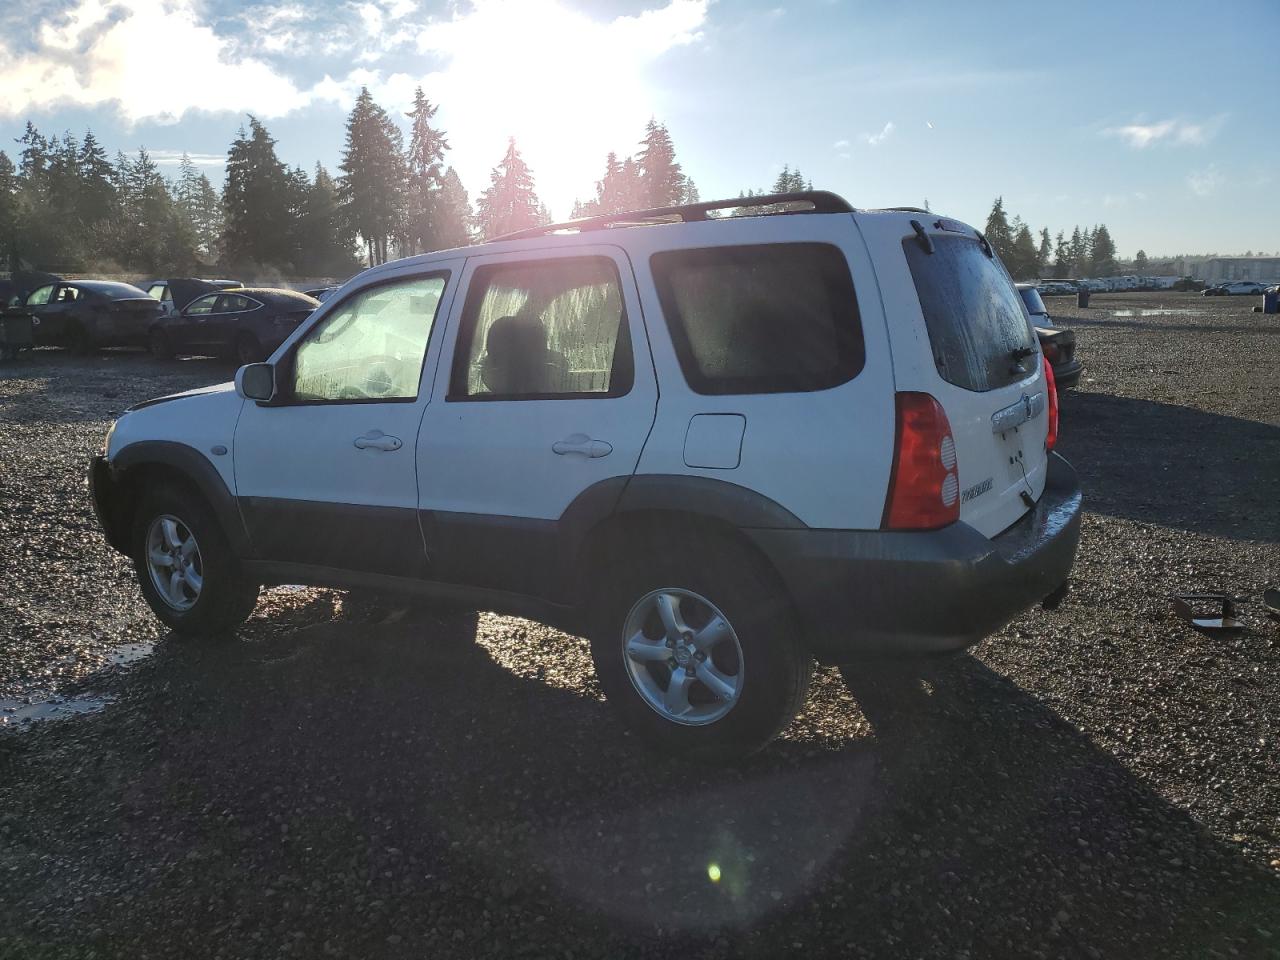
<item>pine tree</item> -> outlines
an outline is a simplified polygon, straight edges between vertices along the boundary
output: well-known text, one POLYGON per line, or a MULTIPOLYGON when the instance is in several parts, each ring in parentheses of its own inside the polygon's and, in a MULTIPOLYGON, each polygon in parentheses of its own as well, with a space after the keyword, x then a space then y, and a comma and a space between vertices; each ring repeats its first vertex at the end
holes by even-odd
POLYGON ((317 276, 343 276, 358 269, 352 237, 347 227, 340 205, 337 186, 327 170, 317 163, 314 177, 310 183, 299 215, 299 236, 300 240, 299 267, 302 272, 317 276))
POLYGON ((652 118, 646 126, 646 132, 636 159, 642 191, 642 201, 645 207, 664 207, 680 204, 684 179, 680 164, 675 160, 675 150, 667 128, 652 118))
POLYGON ((1117 267, 1116 260, 1116 249, 1105 224, 1100 224, 1092 232, 1092 241, 1090 245, 1091 270, 1093 276, 1103 277, 1115 275, 1117 267))
POLYGON ((16 169, 12 161, 4 151, 0 151, 0 268, 6 268, 11 272, 20 269, 19 259, 20 255, 18 211, 18 181, 16 169))
POLYGON ((1012 253, 1013 237, 1008 219, 1004 210, 1002 197, 998 197, 994 202, 986 223, 985 236, 993 249, 1003 262, 1008 263, 1012 253))
POLYGON ((472 242, 471 227, 473 216, 469 199, 460 178, 453 167, 449 167, 443 175, 439 199, 438 234, 437 238, 441 249, 465 246, 472 242))
POLYGON ((1134 259, 1134 269, 1139 276, 1144 276, 1148 267, 1148 258, 1144 250, 1139 249, 1134 259))
POLYGON ((792 172, 787 164, 779 174, 770 190, 764 192, 777 194, 803 191, 810 188, 812 184, 808 184, 798 168, 792 172))
POLYGON ((228 152, 223 200, 224 217, 223 248, 225 262, 240 270, 270 266, 282 269, 289 269, 295 234, 290 218, 290 184, 288 172, 275 153, 275 142, 266 129, 256 118, 249 115, 249 133, 242 127, 228 152))
POLYGON ((1069 253, 1070 275, 1075 276, 1083 273, 1088 270, 1088 252, 1085 238, 1077 224, 1073 230, 1068 248, 1069 253))
POLYGON ((1053 247, 1048 229, 1045 227, 1040 231, 1036 262, 1036 276, 1043 276, 1050 264, 1053 247))
POLYGON ((1060 230, 1057 234, 1055 239, 1053 272, 1056 277, 1065 278, 1071 276, 1072 270, 1069 244, 1065 237, 1064 232, 1060 230))
POLYGON ((430 125, 439 107, 429 103, 420 86, 415 91, 414 109, 407 114, 412 120, 410 143, 407 159, 407 238, 412 251, 428 251, 443 248, 439 236, 438 209, 444 174, 443 164, 444 155, 450 148, 444 132, 430 125))
POLYGON ((1034 239, 1029 228, 1025 223, 1021 223, 1015 234, 1011 256, 1006 263, 1013 277, 1020 280, 1034 279, 1037 271, 1038 253, 1034 239))
POLYGON ((114 215, 117 201, 112 168, 105 151, 98 142, 91 130, 86 130, 77 159, 80 183, 79 194, 82 220, 90 231, 98 225, 104 224, 114 215))
POLYGON ((510 138, 508 148, 503 159, 491 172, 491 185, 481 195, 477 202, 476 223, 482 237, 487 240, 518 230, 536 226, 546 221, 541 218, 546 210, 537 197, 533 176, 516 147, 514 138, 510 138))
POLYGON ((363 88, 348 119, 346 141, 338 185, 339 195, 353 232, 363 240, 367 248, 370 265, 387 261, 389 238, 404 233, 406 168, 402 134, 382 107, 376 104, 367 88, 363 88))

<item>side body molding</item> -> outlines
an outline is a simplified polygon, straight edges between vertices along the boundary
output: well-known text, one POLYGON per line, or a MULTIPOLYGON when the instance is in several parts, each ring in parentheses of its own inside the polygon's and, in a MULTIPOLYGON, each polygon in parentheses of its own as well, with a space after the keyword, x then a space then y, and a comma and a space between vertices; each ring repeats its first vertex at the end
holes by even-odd
MULTIPOLYGON (((119 450, 110 462, 110 489, 106 491, 95 490, 95 497, 101 502, 107 498, 118 503, 122 497, 131 495, 120 488, 122 477, 133 468, 149 465, 161 465, 179 472, 193 483, 210 504, 236 555, 243 558, 252 558, 252 550, 240 512, 234 496, 210 461, 196 449, 176 441, 138 441, 119 450)), ((128 530, 107 529, 108 541, 119 550, 124 551, 128 530)), ((119 512, 108 509, 103 516, 116 516, 119 512)))

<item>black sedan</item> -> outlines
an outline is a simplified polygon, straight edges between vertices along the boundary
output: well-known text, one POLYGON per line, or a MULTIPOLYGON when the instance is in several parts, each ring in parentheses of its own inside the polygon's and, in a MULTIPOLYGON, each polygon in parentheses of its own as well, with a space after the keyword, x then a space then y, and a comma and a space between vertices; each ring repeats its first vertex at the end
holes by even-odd
POLYGON ((25 300, 25 309, 32 316, 34 345, 62 346, 76 353, 85 353, 100 347, 141 345, 146 342, 148 330, 162 311, 161 305, 139 288, 126 283, 84 280, 60 280, 35 289, 25 300))
POLYGON ((1075 335, 1073 331, 1057 326, 1049 315, 1035 284, 1017 284, 1017 288, 1028 311, 1042 350, 1053 371, 1055 383, 1058 389, 1065 390, 1078 384, 1084 368, 1082 363, 1075 358, 1075 335))
POLYGON ((242 364, 262 361, 267 358, 320 303, 315 298, 287 289, 248 287, 230 291, 212 293, 196 298, 178 313, 162 318, 151 327, 148 343, 152 353, 160 358, 181 355, 212 355, 226 357, 242 364))

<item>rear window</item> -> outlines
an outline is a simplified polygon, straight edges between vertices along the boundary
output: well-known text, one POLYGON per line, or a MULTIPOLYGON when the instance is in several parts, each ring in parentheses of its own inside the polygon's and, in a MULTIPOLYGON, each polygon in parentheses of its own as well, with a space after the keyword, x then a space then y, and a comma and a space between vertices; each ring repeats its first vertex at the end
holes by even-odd
POLYGON ((1019 293, 1027 310, 1031 314, 1047 314, 1047 310, 1042 299, 1039 291, 1033 287, 1019 289, 1019 293))
POLYGON ((1006 386, 1027 376, 1030 366, 1019 357, 1034 357, 1035 339, 1015 286, 999 261, 986 255, 982 246, 971 237, 931 234, 934 252, 929 254, 915 237, 904 240, 904 248, 928 331, 937 369, 943 380, 972 391, 985 391, 1006 386))
POLYGON ((853 284, 844 255, 831 245, 798 243, 706 248, 665 252, 651 257, 651 266, 662 305, 685 378, 695 392, 714 395, 813 391, 831 388, 856 376, 864 364, 864 345, 853 284))

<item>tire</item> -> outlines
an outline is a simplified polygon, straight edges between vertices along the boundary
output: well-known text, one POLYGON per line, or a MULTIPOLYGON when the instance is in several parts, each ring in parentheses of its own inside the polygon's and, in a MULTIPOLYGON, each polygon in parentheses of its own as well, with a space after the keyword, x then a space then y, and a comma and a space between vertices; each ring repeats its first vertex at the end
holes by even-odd
POLYGON ((135 569, 143 595, 158 618, 179 635, 207 636, 233 633, 251 614, 258 599, 259 586, 245 579, 236 558, 208 503, 197 493, 185 487, 164 485, 144 493, 134 517, 133 536, 135 569), (164 581, 167 572, 180 567, 178 581, 168 580, 170 587, 162 592, 157 581, 164 581), (151 549, 166 556, 165 562, 155 563, 151 549), (196 544, 193 549, 187 547, 188 539, 196 544), (195 573, 199 584, 189 578, 195 573))
POLYGON ((265 358, 260 344, 256 337, 243 331, 236 338, 233 349, 233 358, 238 364, 243 365, 259 362, 265 358))
POLYGON ((684 532, 667 527, 636 538, 655 541, 637 551, 632 543, 611 553, 613 557, 643 559, 605 571, 596 584, 590 615, 591 648, 597 675, 608 700, 627 726, 654 748, 674 757, 719 763, 732 762, 762 749, 791 721, 805 701, 814 663, 803 645, 791 602, 771 568, 737 544, 694 528, 684 532), (624 651, 625 637, 633 637, 635 656, 624 651), (707 632, 718 616, 729 626, 707 632), (667 642, 673 635, 682 638, 676 646, 667 642), (668 620, 662 607, 676 614, 668 620), (672 682, 681 684, 673 696, 672 682))
POLYGON ((172 359, 175 355, 167 335, 159 328, 153 328, 148 334, 148 350, 152 357, 163 360, 172 359))
POLYGON ((76 324, 68 330, 66 340, 67 348, 71 354, 78 356, 86 356, 94 351, 94 346, 83 326, 76 324))

